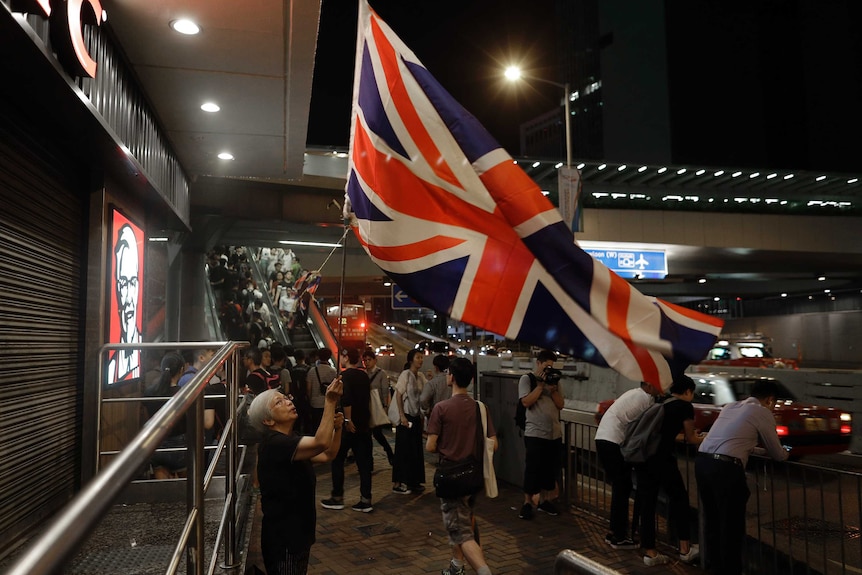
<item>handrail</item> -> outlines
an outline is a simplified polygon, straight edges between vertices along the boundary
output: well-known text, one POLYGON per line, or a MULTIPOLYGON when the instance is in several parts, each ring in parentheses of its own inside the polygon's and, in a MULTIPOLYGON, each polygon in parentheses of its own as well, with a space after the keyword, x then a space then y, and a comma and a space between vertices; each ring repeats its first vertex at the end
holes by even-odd
POLYGON ((310 295, 307 309, 307 313, 309 326, 315 328, 313 335, 319 346, 324 346, 329 348, 332 352, 332 357, 337 361, 339 354, 339 344, 333 332, 326 319, 323 315, 314 297, 310 295))
POLYGON ((569 549, 565 549, 559 553, 556 557, 554 565, 554 575, 568 575, 572 574, 581 575, 619 575, 621 572, 609 568, 569 549))
MULTIPOLYGON (((143 465, 147 463, 151 456, 182 416, 187 415, 187 436, 189 452, 188 494, 190 515, 194 516, 194 527, 184 530, 183 537, 189 539, 189 573, 203 574, 203 526, 202 522, 203 480, 203 433, 204 389, 219 367, 229 361, 227 401, 230 422, 236 412, 240 363, 236 359, 238 351, 249 346, 248 342, 176 342, 169 343, 108 344, 102 347, 99 354, 100 366, 107 351, 122 349, 174 349, 186 347, 222 346, 212 359, 151 418, 125 448, 68 503, 40 537, 18 558, 7 572, 11 575, 40 575, 59 572, 143 465)), ((226 497, 234 500, 237 440, 235 426, 228 426, 228 470, 226 474, 226 497)), ((228 510, 226 528, 229 532, 225 539, 225 562, 230 565, 234 560, 236 542, 233 530, 233 514, 228 510)), ((99 368, 100 389, 104 380, 99 368)), ((180 547, 173 556, 182 555, 180 547)))

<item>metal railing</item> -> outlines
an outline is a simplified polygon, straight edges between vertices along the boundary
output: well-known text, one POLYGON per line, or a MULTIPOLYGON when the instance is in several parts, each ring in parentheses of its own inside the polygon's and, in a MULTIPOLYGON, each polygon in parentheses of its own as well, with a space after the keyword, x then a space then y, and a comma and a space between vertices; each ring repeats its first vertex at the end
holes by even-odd
MULTIPOLYGON (((237 430, 234 417, 237 413, 242 349, 248 347, 248 342, 175 342, 165 343, 110 344, 102 347, 99 354, 99 365, 104 366, 107 352, 118 350, 170 350, 207 347, 219 349, 209 363, 172 397, 152 416, 128 445, 111 460, 52 521, 43 534, 31 544, 7 571, 8 575, 44 575, 59 572, 84 542, 91 531, 108 512, 115 501, 182 417, 186 416, 187 466, 187 502, 188 516, 165 573, 175 574, 185 550, 187 573, 197 575, 204 574, 204 532, 203 518, 204 494, 221 453, 226 452, 225 502, 215 548, 224 541, 224 563, 226 567, 237 567, 237 539, 235 529, 237 494, 237 480, 239 467, 237 430), (228 374, 224 399, 229 416, 209 469, 204 473, 203 421, 204 417, 204 391, 213 375, 224 363, 228 374)), ((100 367, 97 421, 101 422, 101 409, 102 399, 104 372, 100 367)), ((217 553, 213 551, 208 573, 214 573, 217 553)), ((97 466, 102 453, 96 440, 97 466)), ((120 401, 135 400, 144 402, 145 398, 126 398, 120 401)))
MULTIPOLYGON (((862 473, 797 462, 778 463, 763 457, 751 456, 746 472, 751 496, 748 501, 746 517, 746 540, 743 559, 747 572, 768 575, 805 574, 846 575, 862 573, 862 473)), ((590 421, 592 414, 584 414, 575 421, 564 421, 564 438, 567 453, 563 496, 571 505, 597 516, 609 518, 611 490, 595 452, 594 438, 597 425, 590 421)), ((690 506, 697 511, 699 506, 694 468, 695 446, 680 445, 677 454, 680 470, 688 491, 690 506)), ((675 547, 676 541, 665 517, 658 516, 658 533, 663 540, 675 547)), ((701 545, 703 560, 707 560, 710 550, 701 545)), ((703 532, 702 515, 698 514, 700 523, 698 531, 703 532)), ((663 508, 661 495, 659 509, 663 508)))
POLYGON ((572 550, 567 549, 562 551, 556 556, 554 566, 554 575, 620 575, 619 571, 611 569, 572 550))

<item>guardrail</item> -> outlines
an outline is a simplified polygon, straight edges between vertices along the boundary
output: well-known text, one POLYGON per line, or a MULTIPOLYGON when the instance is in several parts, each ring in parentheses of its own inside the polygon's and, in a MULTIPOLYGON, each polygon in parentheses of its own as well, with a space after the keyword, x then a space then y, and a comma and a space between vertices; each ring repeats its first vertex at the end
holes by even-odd
MULTIPOLYGON (((159 350, 210 347, 220 349, 205 367, 198 371, 189 383, 184 386, 149 420, 127 446, 112 459, 51 522, 43 534, 28 545, 27 549, 7 571, 7 575, 44 575, 61 572, 92 530, 104 517, 121 493, 145 464, 181 417, 186 417, 187 463, 187 507, 189 513, 165 573, 174 574, 185 551, 188 575, 204 575, 204 535, 203 516, 204 494, 222 450, 227 453, 227 468, 225 480, 225 499, 221 523, 215 546, 224 540, 224 564, 231 569, 239 565, 235 525, 237 496, 236 481, 239 467, 237 458, 238 446, 235 419, 241 363, 238 359, 242 349, 248 347, 248 342, 174 342, 163 343, 110 344, 102 347, 99 354, 99 366, 105 365, 106 352, 117 350, 159 350), (204 389, 215 372, 226 362, 227 372, 226 414, 230 414, 210 468, 205 473, 203 439, 204 389)), ((101 391, 104 380, 103 370, 99 369, 99 411, 102 401, 101 391)), ((214 573, 217 553, 213 552, 208 574, 214 573)), ((102 454, 97 443, 97 463, 102 454)), ((146 398, 133 398, 142 402, 146 398)))
POLYGON ((554 567, 554 571, 555 575, 619 575, 620 572, 609 568, 569 549, 560 552, 556 557, 554 567))
MULTIPOLYGON (((767 575, 807 574, 848 575, 862 573, 862 473, 795 462, 776 463, 769 459, 751 456, 746 473, 751 496, 748 502, 744 562, 746 572, 767 575)), ((597 425, 591 421, 592 414, 573 415, 571 410, 564 422, 564 438, 567 456, 563 496, 570 504, 589 513, 609 518, 611 490, 596 456, 594 438, 597 425)), ((677 456, 692 508, 699 508, 693 465, 695 448, 689 445, 680 445, 677 456)), ((661 539, 675 547, 676 542, 664 516, 658 518, 658 532, 661 539)), ((703 560, 707 562, 711 550, 701 545, 703 560)))

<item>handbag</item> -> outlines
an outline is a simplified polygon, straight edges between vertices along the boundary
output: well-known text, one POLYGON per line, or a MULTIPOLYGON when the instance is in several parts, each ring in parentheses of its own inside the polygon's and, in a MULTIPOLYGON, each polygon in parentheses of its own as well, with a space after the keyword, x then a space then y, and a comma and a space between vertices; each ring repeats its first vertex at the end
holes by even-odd
POLYGON ((477 415, 476 436, 476 441, 473 454, 462 460, 454 461, 441 458, 435 471, 433 481, 437 497, 444 499, 454 499, 466 496, 472 496, 479 492, 484 486, 484 443, 482 439, 481 411, 477 401, 476 411, 477 415))
POLYGON ((383 406, 378 390, 372 389, 370 395, 370 402, 369 406, 370 412, 370 427, 374 428, 382 426, 390 426, 390 421, 388 415, 383 406))
POLYGON ((401 423, 400 413, 399 412, 397 402, 396 403, 397 394, 393 396, 389 406, 388 413, 388 417, 390 422, 392 426, 399 426, 401 423))
POLYGON ((483 457, 484 484, 486 497, 495 498, 499 495, 494 465, 494 456, 496 439, 487 437, 487 431, 488 417, 485 405, 481 402, 478 402, 482 414, 484 444, 483 457))

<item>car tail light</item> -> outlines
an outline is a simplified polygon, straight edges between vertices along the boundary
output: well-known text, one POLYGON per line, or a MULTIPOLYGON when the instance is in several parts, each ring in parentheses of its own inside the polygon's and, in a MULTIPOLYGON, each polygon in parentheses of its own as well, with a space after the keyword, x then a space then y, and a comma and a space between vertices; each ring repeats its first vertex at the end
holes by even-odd
POLYGON ((789 433, 788 427, 783 425, 780 425, 776 426, 776 431, 778 436, 787 436, 789 433))
POLYGON ((840 433, 843 434, 850 435, 852 432, 852 426, 850 425, 841 425, 840 429, 840 433))

